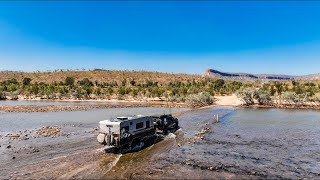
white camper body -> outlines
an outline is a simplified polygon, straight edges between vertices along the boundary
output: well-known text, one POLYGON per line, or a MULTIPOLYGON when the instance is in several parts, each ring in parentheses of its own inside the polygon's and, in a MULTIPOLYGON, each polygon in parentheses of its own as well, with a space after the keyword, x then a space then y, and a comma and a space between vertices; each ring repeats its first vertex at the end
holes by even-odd
POLYGON ((141 139, 149 137, 155 135, 154 120, 149 116, 136 115, 138 116, 118 117, 114 119, 110 120, 104 120, 99 122, 100 129, 100 133, 97 137, 98 142, 105 145, 119 147, 126 145, 131 145, 135 141, 140 141, 141 139))

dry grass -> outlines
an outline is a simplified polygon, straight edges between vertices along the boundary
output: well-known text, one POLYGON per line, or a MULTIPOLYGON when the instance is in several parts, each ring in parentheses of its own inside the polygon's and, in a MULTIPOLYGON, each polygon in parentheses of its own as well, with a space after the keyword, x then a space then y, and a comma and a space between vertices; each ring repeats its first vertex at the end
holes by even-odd
POLYGON ((133 79, 137 82, 145 82, 146 79, 152 80, 161 83, 176 81, 198 80, 202 79, 201 75, 180 74, 164 73, 158 72, 136 71, 130 71, 104 70, 102 71, 69 71, 47 72, 0 72, 0 81, 11 79, 16 79, 21 82, 25 77, 31 78, 33 83, 36 82, 42 82, 49 83, 56 82, 65 81, 66 77, 74 77, 76 81, 86 78, 90 79, 92 81, 106 82, 115 81, 119 82, 125 79, 130 80, 128 79, 133 79))

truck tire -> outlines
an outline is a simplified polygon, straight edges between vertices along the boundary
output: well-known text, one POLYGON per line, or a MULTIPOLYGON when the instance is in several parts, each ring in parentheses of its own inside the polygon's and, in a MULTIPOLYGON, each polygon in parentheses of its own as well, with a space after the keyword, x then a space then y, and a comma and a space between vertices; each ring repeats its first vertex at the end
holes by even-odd
POLYGON ((105 136, 105 141, 108 146, 112 145, 111 144, 111 134, 110 136, 109 134, 105 136))
POLYGON ((165 127, 163 129, 163 134, 166 135, 168 134, 168 129, 169 128, 165 127))

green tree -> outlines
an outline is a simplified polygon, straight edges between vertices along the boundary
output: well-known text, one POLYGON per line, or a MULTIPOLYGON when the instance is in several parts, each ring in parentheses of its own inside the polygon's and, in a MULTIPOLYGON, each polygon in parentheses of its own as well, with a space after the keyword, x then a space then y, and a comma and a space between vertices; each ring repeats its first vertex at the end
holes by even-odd
POLYGON ((253 97, 258 101, 259 105, 267 105, 271 103, 271 98, 270 93, 261 89, 254 91, 253 97))
POLYGON ((185 100, 186 100, 187 104, 191 105, 193 107, 200 107, 204 106, 211 105, 213 102, 212 98, 209 93, 205 92, 200 92, 199 94, 195 94, 187 96, 185 100))
POLYGON ((121 86, 126 86, 127 80, 125 79, 123 79, 121 84, 123 85, 121 86))
POLYGON ((30 85, 30 84, 32 80, 31 78, 24 78, 22 83, 24 83, 22 84, 26 86, 30 85))
POLYGON ((120 95, 125 95, 126 93, 126 91, 124 87, 122 85, 120 88, 119 86, 118 93, 120 95))
POLYGON ((6 94, 5 93, 0 91, 0 100, 6 99, 6 94))
POLYGON ((246 105, 252 105, 254 104, 253 97, 253 93, 250 91, 246 89, 242 90, 237 91, 236 95, 241 99, 245 106, 246 105))
POLYGON ((75 80, 74 77, 66 77, 65 82, 66 85, 70 86, 74 85, 75 80))
POLYGON ((80 85, 83 86, 93 86, 93 83, 87 78, 82 79, 84 80, 78 81, 79 86, 80 85))
POLYGON ((131 81, 130 79, 130 83, 133 87, 134 86, 136 85, 136 82, 133 78, 131 81))

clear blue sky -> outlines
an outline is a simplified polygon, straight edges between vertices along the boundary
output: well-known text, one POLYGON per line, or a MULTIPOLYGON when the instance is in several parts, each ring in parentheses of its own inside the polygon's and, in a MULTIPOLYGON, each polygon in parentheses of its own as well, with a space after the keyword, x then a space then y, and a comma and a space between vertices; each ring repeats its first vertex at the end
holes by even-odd
POLYGON ((17 70, 30 71, 39 70, 96 68, 113 69, 144 70, 201 74, 206 68, 213 68, 224 71, 261 73, 307 74, 320 72, 320 2, 265 2, 212 2, 208 1, 200 2, 193 1, 179 2, 130 2, 126 1, 118 2, 97 1, 93 2, 66 2, 62 1, 54 2, 31 2, 0 2, 0 70, 17 70))

